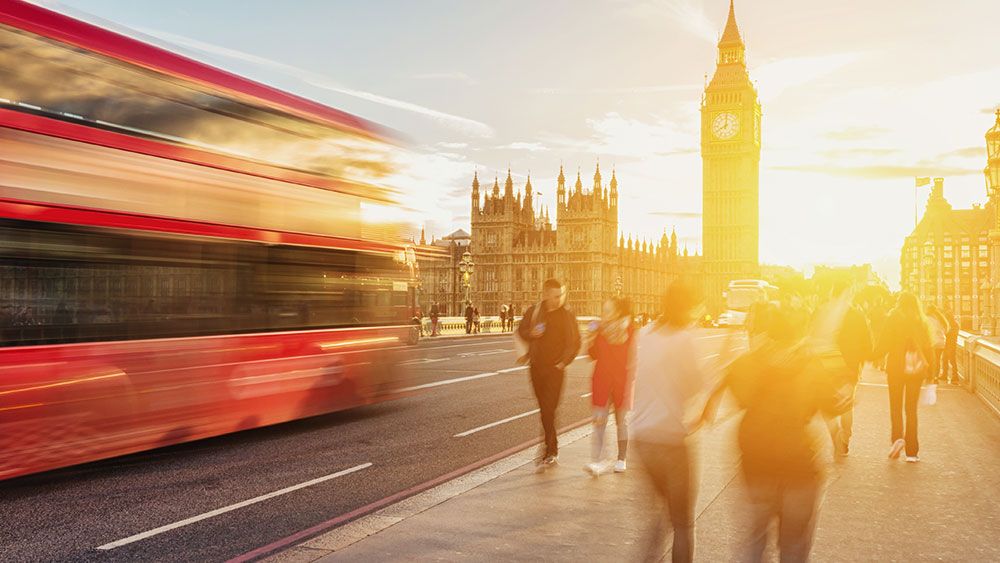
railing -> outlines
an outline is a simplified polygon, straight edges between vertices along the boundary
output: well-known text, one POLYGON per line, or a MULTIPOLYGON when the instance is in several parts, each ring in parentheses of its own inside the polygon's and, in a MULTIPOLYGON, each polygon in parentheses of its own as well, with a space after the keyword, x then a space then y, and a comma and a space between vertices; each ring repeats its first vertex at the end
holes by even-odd
MULTIPOLYGON (((438 335, 457 335, 466 334, 466 321, 464 317, 439 317, 438 330, 438 335)), ((496 334, 504 332, 511 333, 510 329, 503 331, 501 321, 498 316, 484 317, 480 316, 479 333, 496 334)), ((578 317, 577 320, 581 333, 587 331, 591 321, 596 320, 596 317, 578 317)), ((427 337, 431 335, 432 324, 430 319, 425 317, 422 324, 422 336, 427 337)), ((514 323, 514 330, 516 330, 520 322, 521 318, 515 318, 514 323)), ((474 325, 472 329, 476 334, 474 325)))
POLYGON ((996 414, 1000 415, 1000 346, 996 343, 994 338, 977 336, 969 333, 960 332, 956 359, 961 377, 971 392, 979 396, 996 414))

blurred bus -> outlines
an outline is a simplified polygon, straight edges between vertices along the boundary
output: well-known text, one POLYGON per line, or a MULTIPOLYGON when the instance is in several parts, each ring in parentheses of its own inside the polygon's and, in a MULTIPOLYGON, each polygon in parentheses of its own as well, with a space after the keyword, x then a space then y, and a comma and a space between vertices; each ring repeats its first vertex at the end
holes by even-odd
POLYGON ((0 9, 0 479, 324 413, 376 401, 395 372, 392 350, 408 338, 413 296, 413 259, 384 226, 362 219, 396 207, 394 192, 380 184, 392 171, 393 144, 372 123, 26 2, 7 0, 0 9))
POLYGON ((725 311, 719 315, 717 324, 721 327, 746 327, 747 315, 755 304, 768 302, 776 298, 775 293, 778 288, 763 280, 733 280, 728 285, 726 291, 723 295, 725 303, 725 311))

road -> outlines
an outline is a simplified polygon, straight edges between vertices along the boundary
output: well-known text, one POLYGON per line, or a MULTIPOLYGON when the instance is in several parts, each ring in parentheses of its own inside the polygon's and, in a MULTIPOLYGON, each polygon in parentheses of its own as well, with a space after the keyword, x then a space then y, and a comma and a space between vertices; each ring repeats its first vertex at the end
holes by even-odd
MULTIPOLYGON (((0 510, 4 516, 4 528, 0 535, 0 561, 226 561, 417 487, 538 437, 540 424, 526 369, 515 369, 510 334, 460 339, 425 340, 409 350, 410 392, 406 396, 366 407, 40 474, 0 483, 0 510)), ((589 395, 590 362, 581 357, 569 367, 557 421, 560 427, 586 419, 590 412, 589 395)), ((718 334, 705 333, 704 343, 721 343, 718 334)))

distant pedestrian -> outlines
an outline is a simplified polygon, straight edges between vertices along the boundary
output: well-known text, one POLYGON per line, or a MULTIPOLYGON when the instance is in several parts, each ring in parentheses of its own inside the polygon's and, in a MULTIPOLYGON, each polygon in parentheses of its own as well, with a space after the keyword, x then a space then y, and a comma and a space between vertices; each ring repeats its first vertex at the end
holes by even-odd
POLYGON ((922 383, 931 378, 936 368, 928 325, 922 313, 919 302, 913 294, 905 291, 899 294, 896 308, 891 311, 878 338, 874 354, 876 361, 885 358, 889 398, 892 446, 888 457, 898 458, 901 450, 905 447, 906 462, 919 462, 918 452, 917 419, 918 401, 922 383))
POLYGON ((507 308, 508 326, 508 330, 513 331, 514 327, 515 311, 514 306, 512 301, 507 308))
POLYGON ((501 305, 500 313, 501 327, 501 331, 504 332, 507 330, 507 305, 503 304, 505 305, 501 305))
POLYGON ((947 380, 948 383, 955 385, 960 384, 956 358, 957 344, 960 328, 953 314, 950 310, 946 312, 942 312, 948 323, 948 331, 946 335, 946 343, 944 353, 942 371, 942 378, 947 380))
POLYGON ((640 331, 638 337, 639 345, 636 358, 634 408, 630 425, 630 437, 640 464, 652 486, 659 511, 649 529, 643 557, 648 561, 659 561, 666 532, 665 522, 669 521, 673 529, 672 562, 688 562, 692 560, 694 547, 694 508, 696 493, 688 435, 692 431, 690 407, 692 400, 706 390, 708 379, 698 357, 695 334, 692 328, 694 309, 698 302, 692 289, 682 282, 675 281, 667 289, 662 301, 661 314, 657 320, 640 331))
POLYGON ((575 358, 580 346, 580 336, 575 315, 565 307, 565 288, 556 278, 544 281, 542 301, 528 308, 518 329, 520 337, 530 343, 529 359, 532 388, 538 402, 544 437, 544 444, 541 455, 536 459, 536 466, 543 468, 554 465, 557 461, 558 449, 555 421, 555 416, 565 376, 565 369, 575 358))
POLYGON ((433 302, 430 309, 429 314, 431 321, 432 325, 431 336, 438 336, 439 334, 438 321, 439 323, 439 307, 437 302, 433 302))
POLYGON ((476 334, 480 333, 480 314, 477 307, 473 311, 473 330, 476 334))
POLYGON ((595 361, 592 377, 592 400, 593 422, 591 461, 585 468, 595 477, 612 469, 619 473, 626 471, 626 458, 628 442, 628 431, 626 416, 631 407, 636 349, 636 328, 632 322, 630 301, 620 298, 611 298, 604 303, 602 318, 598 324, 587 351, 595 361), (617 462, 604 461, 603 452, 606 426, 610 408, 613 404, 617 430, 617 462))
POLYGON ((928 326, 930 330, 932 346, 935 360, 935 365, 939 367, 931 375, 931 382, 936 383, 940 380, 942 375, 945 370, 943 363, 949 325, 948 321, 936 306, 930 305, 927 309, 927 316, 928 326))
POLYGON ((735 360, 727 371, 722 388, 730 389, 739 407, 745 411, 738 430, 738 443, 742 458, 742 469, 750 504, 751 532, 743 548, 741 561, 762 562, 772 520, 778 519, 778 546, 782 563, 807 561, 811 547, 821 487, 821 472, 818 463, 818 439, 810 430, 812 420, 818 412, 831 416, 844 411, 851 400, 840 386, 837 375, 825 369, 823 363, 804 343, 808 316, 791 304, 761 310, 762 336, 759 345, 735 360))
POLYGON ((465 310, 465 321, 466 323, 465 328, 466 334, 470 334, 473 328, 474 314, 474 309, 471 303, 468 303, 465 310))

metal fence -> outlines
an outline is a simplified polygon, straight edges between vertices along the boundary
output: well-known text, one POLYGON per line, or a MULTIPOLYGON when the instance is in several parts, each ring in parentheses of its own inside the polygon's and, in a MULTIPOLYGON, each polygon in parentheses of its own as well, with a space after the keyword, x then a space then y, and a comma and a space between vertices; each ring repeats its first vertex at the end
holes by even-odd
POLYGON ((1000 415, 1000 345, 994 337, 982 337, 962 332, 959 336, 958 348, 956 352, 956 360, 963 382, 968 386, 969 390, 980 397, 996 414, 1000 415))
MULTIPOLYGON (((465 317, 440 317, 438 325, 438 335, 458 335, 468 333, 465 317)), ((498 334, 503 332, 501 320, 498 316, 485 317, 481 316, 478 331, 472 326, 473 333, 487 333, 498 334)), ((596 317, 578 317, 577 319, 581 333, 587 331, 591 321, 596 320, 596 317)), ((421 337, 430 337, 432 325, 430 318, 423 318, 421 337)), ((516 318, 513 323, 515 331, 521 319, 516 318)), ((507 333, 513 332, 508 328, 507 333)))

